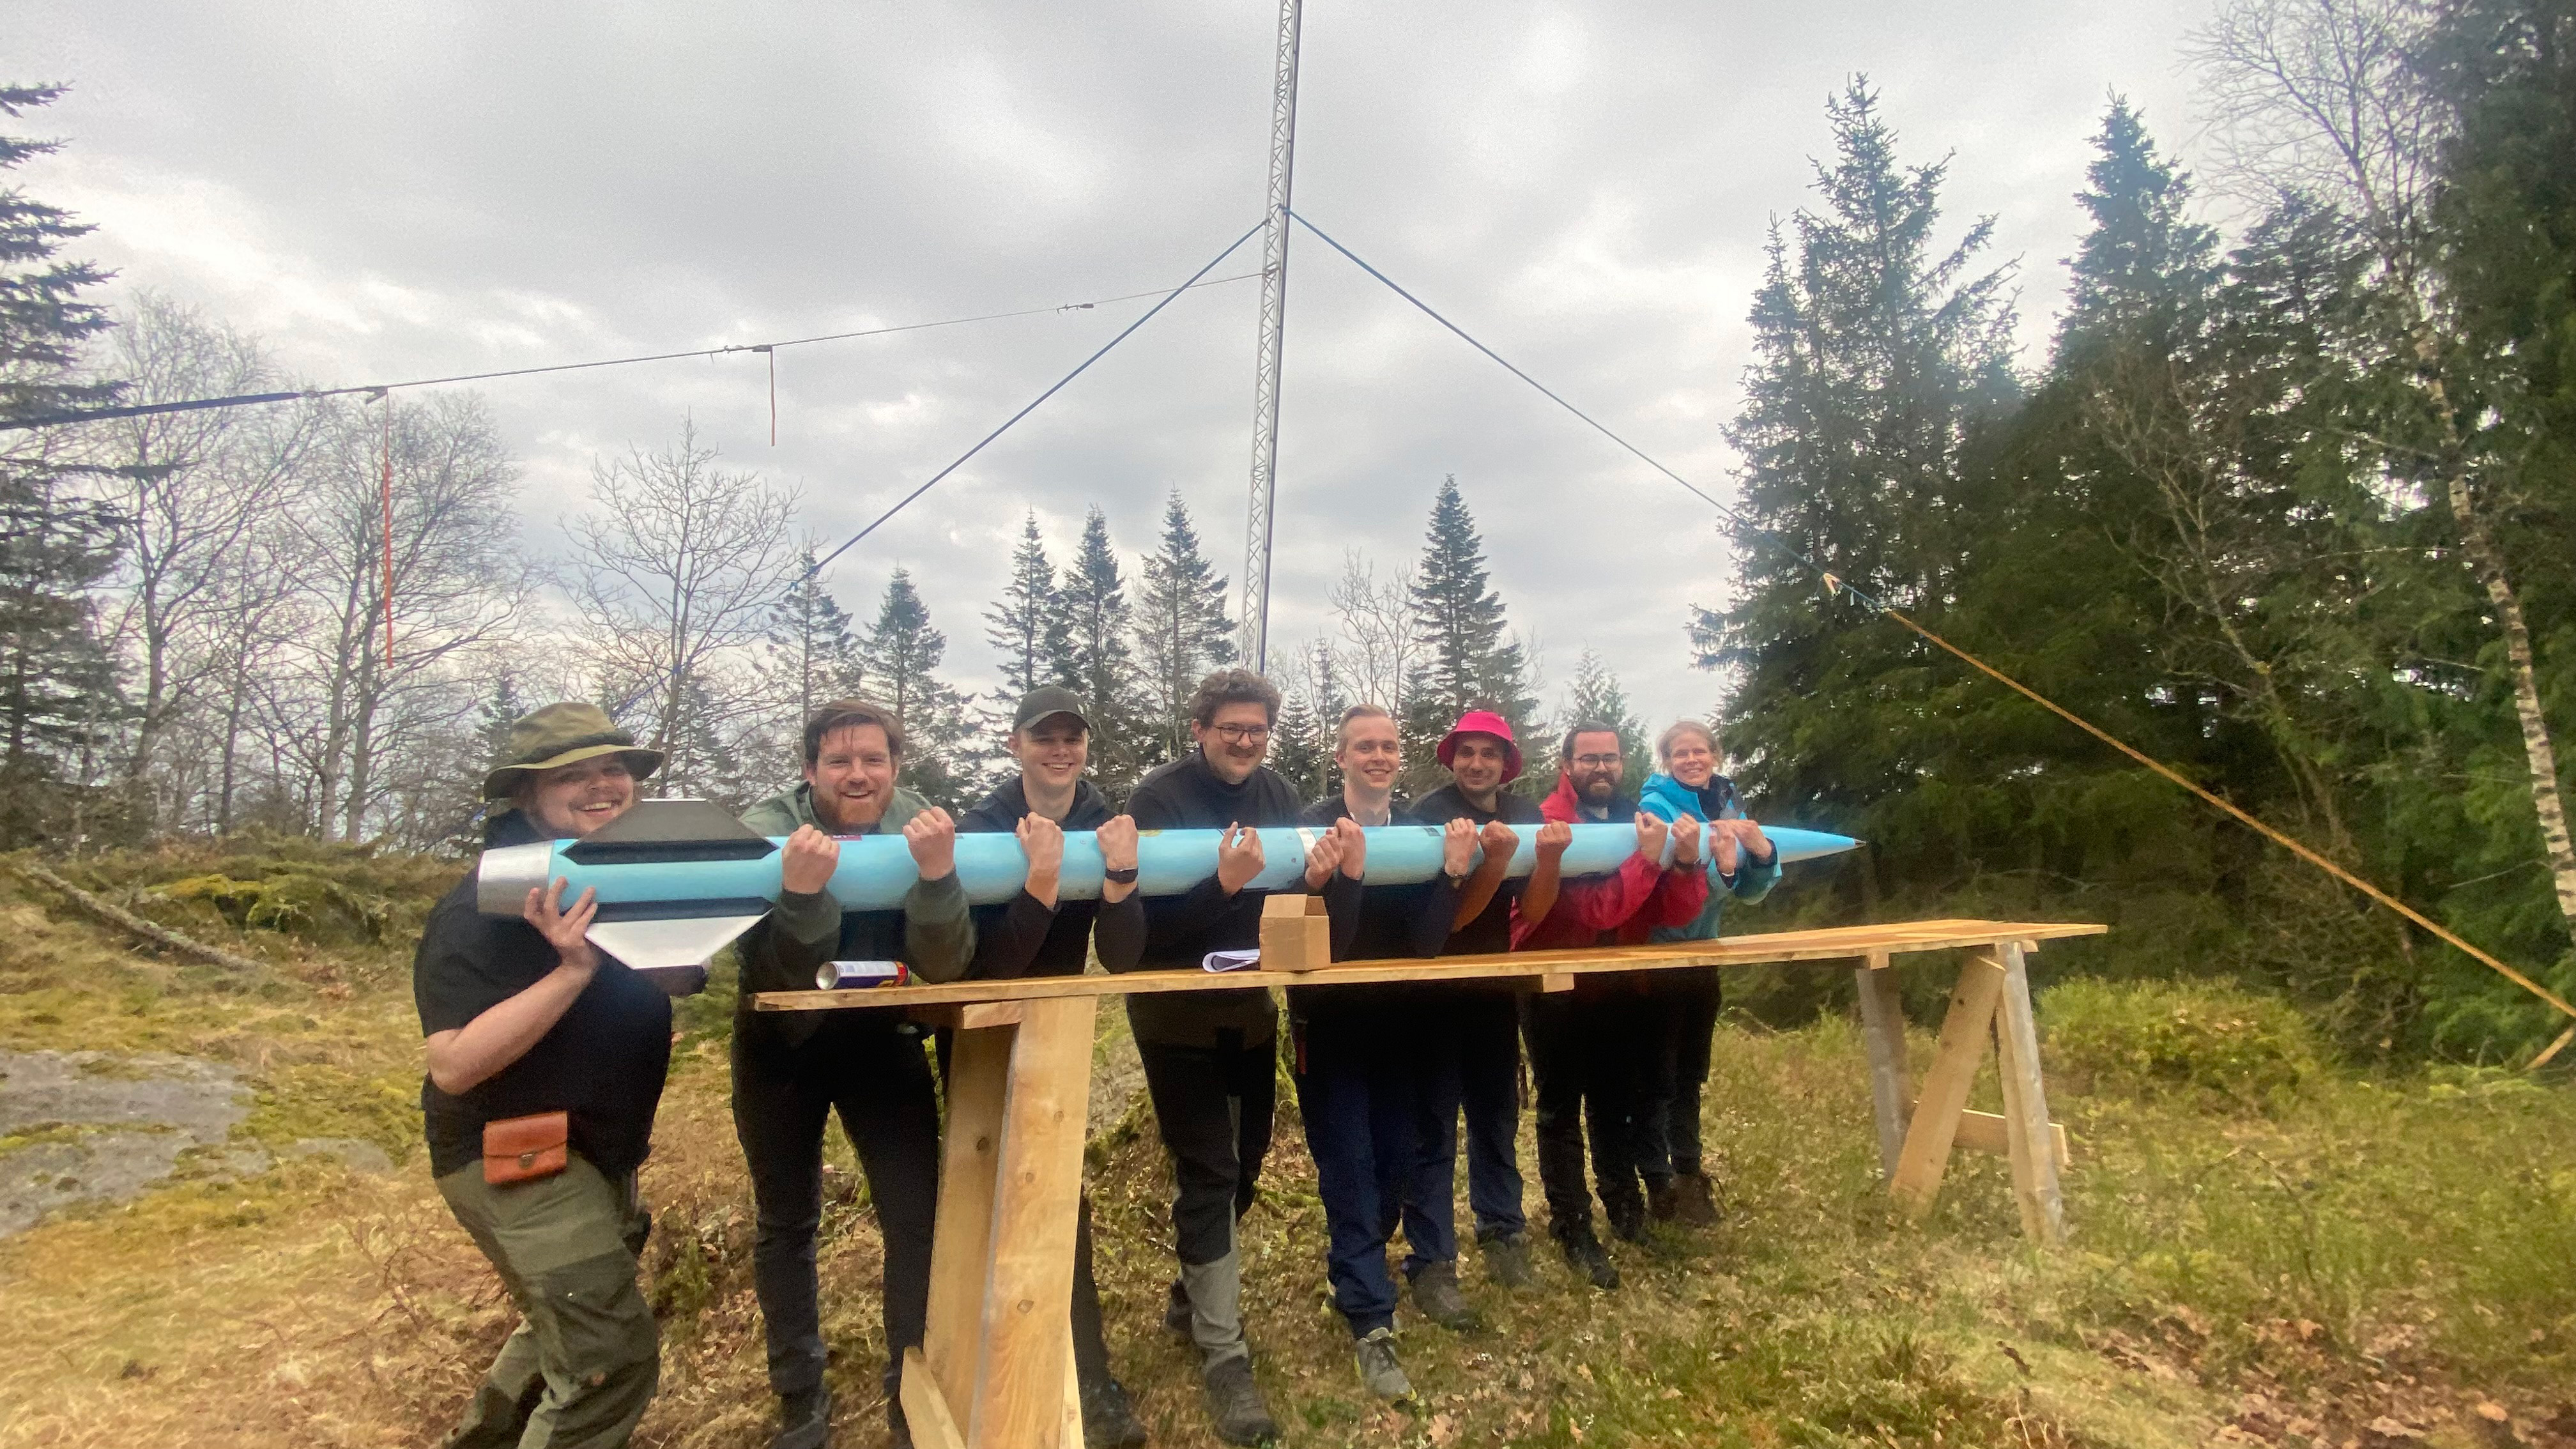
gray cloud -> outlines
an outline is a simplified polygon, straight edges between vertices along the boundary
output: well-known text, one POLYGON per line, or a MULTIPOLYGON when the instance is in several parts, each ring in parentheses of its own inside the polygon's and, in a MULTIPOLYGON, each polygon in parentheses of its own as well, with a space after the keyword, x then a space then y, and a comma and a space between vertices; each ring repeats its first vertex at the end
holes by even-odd
MULTIPOLYGON (((843 330, 1106 296, 1177 282, 1258 215, 1264 184, 1273 13, 1267 5, 303 5, 38 0, 15 8, 19 76, 77 85, 39 124, 73 145, 24 173, 29 188, 100 223, 88 255, 268 337, 287 364, 317 381, 358 382, 843 330)), ((2020 259, 2023 335, 2036 362, 2082 220, 2073 200, 2107 90, 2128 94, 2169 147, 2189 139, 2176 41, 2207 7, 1963 3, 1772 6, 1494 3, 1359 7, 1318 0, 1307 12, 1298 207, 1512 358, 1704 486, 1722 487, 1766 220, 1808 203, 1809 160, 1830 146, 1821 103, 1854 70, 1870 74, 1912 160, 1951 154, 1952 223, 1997 216, 1996 260, 2020 259)), ((1351 545, 1393 565, 1413 554, 1437 479, 1455 472, 1485 531, 1497 585, 1561 683, 1583 647, 1602 650, 1652 716, 1706 709, 1716 682, 1686 668, 1686 606, 1719 598, 1733 570, 1704 507, 1553 409, 1303 235, 1293 254, 1273 638, 1322 627, 1321 591, 1351 545)), ((675 362, 489 385, 487 393, 528 470, 523 513, 541 546, 585 499, 594 455, 666 438, 688 412, 735 464, 801 483, 815 532, 844 536, 980 436, 1148 304, 806 347, 780 356, 778 447, 760 358, 675 362)), ((1148 544, 1166 491, 1180 488, 1229 574, 1240 570, 1255 290, 1240 282, 1187 298, 834 569, 843 601, 864 616, 896 562, 914 567, 967 685, 985 683, 980 620, 1024 508, 1062 550, 1096 501, 1129 551, 1148 544)))

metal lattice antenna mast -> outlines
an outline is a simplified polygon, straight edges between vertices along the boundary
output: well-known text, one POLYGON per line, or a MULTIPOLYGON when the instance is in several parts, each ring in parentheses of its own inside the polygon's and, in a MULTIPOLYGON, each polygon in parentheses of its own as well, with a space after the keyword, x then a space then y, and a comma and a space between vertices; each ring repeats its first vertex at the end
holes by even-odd
POLYGON ((1288 259, 1295 120, 1302 0, 1282 0, 1279 20, 1264 271, 1255 383, 1254 418, 1239 655, 1253 670, 1266 672, 1267 620, 1275 495, 1275 470, 1288 259))

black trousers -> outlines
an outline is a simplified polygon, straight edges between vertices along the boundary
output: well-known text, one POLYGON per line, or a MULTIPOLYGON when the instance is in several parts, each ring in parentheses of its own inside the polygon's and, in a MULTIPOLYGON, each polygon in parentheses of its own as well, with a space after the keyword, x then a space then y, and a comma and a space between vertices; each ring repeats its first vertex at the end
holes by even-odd
POLYGON ((1561 1237, 1590 1230, 1590 1196, 1585 1183, 1585 1140, 1588 1127, 1594 1181, 1605 1208, 1643 1211, 1643 1186, 1655 1186, 1654 1158, 1663 1129, 1652 1117, 1666 1036, 1655 1019, 1659 1004, 1632 983, 1613 977, 1598 989, 1526 996, 1524 1025, 1536 1096, 1534 1112, 1539 1170, 1553 1233, 1561 1237))
POLYGON ((1703 1171, 1702 1111, 1703 1091, 1710 1071, 1713 1032, 1723 1003, 1718 967, 1656 971, 1651 991, 1667 1038, 1659 1058, 1658 1100, 1649 1118, 1661 1128, 1661 1139, 1648 1164, 1668 1175, 1694 1174, 1703 1171))
POLYGON ((1426 1013, 1421 1048, 1441 1055, 1441 1065, 1423 1134, 1425 1152, 1439 1160, 1438 1177, 1449 1180, 1442 1190, 1454 1192, 1454 1163, 1459 1148, 1458 1123, 1463 1111, 1470 1201, 1479 1243, 1522 1233, 1527 1225, 1522 1205, 1524 1185, 1516 1157, 1522 1063, 1519 1006, 1512 992, 1463 985, 1443 991, 1426 1013))
POLYGON ((869 1013, 852 1013, 797 1043, 738 1027, 732 1060, 734 1121, 750 1170, 756 1206, 755 1286, 764 1321, 771 1388, 782 1396, 810 1388, 822 1381, 826 1349, 820 1331, 816 1258, 824 1132, 834 1111, 862 1163, 884 1245, 882 1321, 889 1354, 884 1379, 890 1404, 897 1400, 902 1352, 923 1342, 937 1189, 939 1132, 932 1075, 919 1038, 869 1013))
POLYGON ((1245 1046, 1230 1031, 1224 1044, 1209 1049, 1139 1041, 1138 1048, 1160 1135, 1175 1164, 1176 1192, 1173 1214, 1177 1254, 1184 1265, 1217 1262, 1234 1249, 1233 1224, 1254 1201, 1257 1179, 1271 1141, 1276 1089, 1273 1040, 1245 1046))

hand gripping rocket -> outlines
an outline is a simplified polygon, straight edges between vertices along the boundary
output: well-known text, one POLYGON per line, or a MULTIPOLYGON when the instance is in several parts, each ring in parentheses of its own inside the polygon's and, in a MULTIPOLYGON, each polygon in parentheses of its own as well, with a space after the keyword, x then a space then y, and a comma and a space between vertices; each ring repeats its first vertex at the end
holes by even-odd
MULTIPOLYGON (((638 971, 698 967, 765 915, 781 892, 780 841, 757 835, 712 801, 644 800, 587 839, 534 843, 485 851, 478 869, 477 903, 485 916, 518 917, 529 891, 564 878, 567 902, 592 889, 600 905, 588 939, 638 971)), ((897 909, 917 877, 915 863, 899 833, 845 839, 828 888, 846 910, 897 909)), ((1138 890, 1148 897, 1183 894, 1216 872, 1219 830, 1165 830, 1140 833, 1138 890)), ((1028 862, 1016 835, 993 832, 960 834, 955 849, 956 873, 971 904, 1000 904, 1014 898, 1025 881, 1028 862)), ((1383 885, 1421 883, 1441 873, 1443 832, 1435 826, 1369 827, 1363 883, 1383 885)), ((1638 847, 1633 824, 1576 824, 1560 869, 1569 877, 1610 873, 1638 847)), ((1250 887, 1274 891, 1301 889, 1307 851, 1323 832, 1303 827, 1260 828, 1266 866, 1250 887)), ((1103 859, 1092 832, 1066 832, 1057 894, 1064 899, 1096 899, 1102 883, 1103 859)), ((1841 835, 1765 826, 1783 864, 1847 851, 1858 843, 1841 835)), ((1508 876, 1526 877, 1536 863, 1535 826, 1526 826, 1507 869, 1508 876)))

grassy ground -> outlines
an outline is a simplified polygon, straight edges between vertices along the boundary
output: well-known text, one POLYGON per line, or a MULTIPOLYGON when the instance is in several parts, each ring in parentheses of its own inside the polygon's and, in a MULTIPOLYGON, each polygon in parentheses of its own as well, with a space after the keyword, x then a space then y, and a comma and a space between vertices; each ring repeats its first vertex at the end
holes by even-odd
MULTIPOLYGON (((1539 1288, 1515 1297, 1490 1287, 1471 1251, 1463 1275, 1489 1326, 1456 1335, 1407 1318, 1402 1352, 1423 1401, 1400 1411, 1365 1399, 1321 1283, 1321 1215, 1288 1093, 1263 1200, 1248 1222, 1248 1313, 1265 1383, 1295 1445, 2072 1445, 2576 1443, 2576 1100, 2520 1079, 2453 1074, 2366 1078, 2318 1064, 2304 1046, 2244 1051, 2279 1025, 2179 993, 2085 998, 2070 985, 2042 1001, 2057 1112, 2077 1137, 2067 1250, 2038 1253, 2020 1241, 2002 1162, 1963 1154, 1927 1224, 1896 1220, 1878 1188, 1861 1047, 1849 1026, 1722 1027, 1707 1113, 1729 1211, 1723 1226, 1617 1250, 1628 1287, 1598 1295, 1543 1254, 1539 1288)), ((182 852, 90 864, 80 883, 274 964, 255 981, 139 956, 40 892, 0 883, 0 1046, 188 1054, 236 1067, 258 1094, 239 1134, 272 1147, 311 1137, 363 1137, 395 1158, 391 1177, 308 1158, 235 1180, 194 1165, 136 1202, 64 1215, 0 1245, 0 1444, 416 1444, 451 1416, 511 1321, 507 1302, 428 1184, 412 1101, 418 1074, 403 941, 450 867, 349 857, 213 857, 182 852), (231 925, 258 905, 238 890, 145 891, 210 874, 251 882, 299 872, 340 885, 346 900, 303 886, 269 896, 324 904, 279 931, 231 925)), ((751 1208, 726 1106, 722 994, 689 1006, 645 1188, 659 1219, 647 1266, 666 1341, 663 1389, 640 1439, 655 1446, 758 1446, 769 1422, 750 1272, 751 1208)), ((1105 1010, 1092 1159, 1101 1268, 1115 1358, 1160 1446, 1208 1444, 1187 1352, 1159 1334, 1168 1174, 1135 1090, 1121 1012, 1105 1010)), ((877 1240, 845 1146, 835 1140, 822 1269, 845 1443, 878 1441, 877 1240)))

